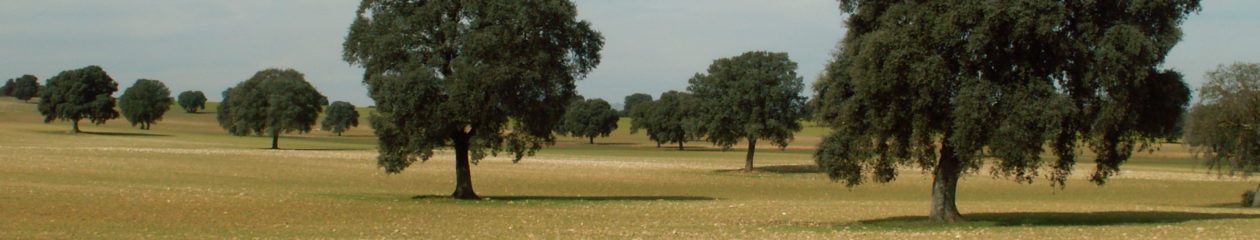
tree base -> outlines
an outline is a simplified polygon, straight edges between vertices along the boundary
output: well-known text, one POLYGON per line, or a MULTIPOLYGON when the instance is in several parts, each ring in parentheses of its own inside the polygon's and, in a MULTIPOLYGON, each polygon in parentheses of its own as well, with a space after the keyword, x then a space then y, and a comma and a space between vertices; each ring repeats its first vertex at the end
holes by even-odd
POLYGON ((940 216, 930 216, 928 220, 929 223, 938 224, 953 224, 967 222, 960 214, 956 213, 947 213, 940 216))
POLYGON ((464 200, 482 200, 482 198, 480 197, 474 192, 470 190, 465 191, 462 189, 458 189, 451 195, 453 199, 464 200))

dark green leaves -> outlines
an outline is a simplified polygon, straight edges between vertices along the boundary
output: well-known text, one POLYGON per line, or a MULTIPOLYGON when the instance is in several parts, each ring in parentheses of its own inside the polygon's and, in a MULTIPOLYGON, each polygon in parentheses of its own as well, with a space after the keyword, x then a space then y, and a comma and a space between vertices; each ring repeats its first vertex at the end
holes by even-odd
POLYGON ((325 117, 321 124, 321 130, 326 131, 330 131, 339 136, 344 132, 349 130, 350 128, 358 126, 359 122, 358 120, 360 116, 354 105, 343 101, 336 101, 327 107, 324 112, 325 117))
POLYGON ((1200 99, 1190 110, 1185 139, 1212 169, 1221 173, 1249 175, 1260 170, 1260 63, 1237 63, 1227 66, 1222 65, 1215 71, 1207 73, 1207 81, 1200 89, 1200 99))
POLYGON ((116 103, 111 95, 117 91, 117 83, 102 69, 98 66, 89 66, 81 69, 64 71, 49 79, 48 84, 40 93, 40 101, 38 107, 41 114, 45 116, 45 122, 50 122, 57 119, 77 122, 77 121, 85 118, 96 124, 103 124, 108 120, 116 118, 120 115, 114 108, 116 103))
POLYGON ((552 133, 574 95, 574 82, 592 70, 599 62, 603 39, 587 22, 576 20, 576 7, 568 0, 512 1, 474 0, 460 1, 425 1, 376 0, 363 1, 344 43, 344 60, 365 68, 364 80, 379 112, 370 120, 379 139, 380 153, 378 164, 391 173, 400 172, 418 159, 428 159, 435 148, 453 145, 455 140, 467 139, 474 160, 501 151, 510 151, 518 160, 553 141, 552 133))
POLYGON ((612 131, 616 129, 619 118, 617 111, 613 109, 609 103, 601 99, 592 99, 575 101, 569 106, 567 111, 563 116, 561 125, 555 131, 570 136, 590 139, 593 144, 593 138, 600 137, 607 137, 612 131))
POLYGON ((207 100, 204 94, 200 91, 185 91, 180 93, 177 99, 178 105, 188 113, 195 113, 199 110, 205 109, 205 104, 207 100))
POLYGON ((674 91, 669 91, 661 94, 660 99, 641 103, 630 112, 632 119, 631 133, 636 132, 641 129, 646 130, 649 139, 659 144, 672 143, 681 144, 687 142, 690 136, 687 123, 690 119, 695 117, 693 103, 689 93, 674 91))
POLYGON ((145 130, 149 129, 151 124, 162 119, 163 114, 168 111, 172 102, 169 89, 161 82, 157 80, 139 79, 129 88, 125 90, 118 103, 123 116, 134 126, 138 126, 145 130))
POLYGON ((32 98, 37 96, 40 90, 40 86, 36 77, 31 75, 24 75, 15 80, 9 93, 11 95, 18 99, 23 101, 27 101, 32 98))
POLYGON ((1072 171, 1081 142, 1099 155, 1092 181, 1101 184, 1114 174, 1135 149, 1169 133, 1186 102, 1186 89, 1176 72, 1158 69, 1170 49, 1181 39, 1179 25, 1189 13, 1199 10, 1199 1, 1000 1, 996 2, 954 1, 882 1, 842 0, 841 10, 850 13, 848 32, 834 59, 816 85, 818 117, 834 130, 825 140, 814 158, 835 179, 858 185, 866 175, 879 182, 895 180, 897 166, 910 165, 932 170, 936 165, 938 143, 949 143, 964 169, 976 171, 986 158, 993 158, 992 173, 1022 182, 1032 182, 1043 166, 1052 169, 1049 179, 1061 186, 1072 171), (1058 158, 1051 163, 1040 159, 1048 144, 1058 158))
POLYGON ((651 95, 643 93, 637 93, 626 96, 624 99, 623 104, 622 116, 628 116, 635 106, 638 106, 639 104, 649 102, 653 100, 651 95))
POLYGON ((786 53, 749 52, 739 56, 715 60, 708 70, 707 74, 698 74, 690 80, 689 90, 693 95, 696 113, 694 119, 689 123, 695 125, 696 136, 705 136, 709 142, 728 149, 741 139, 765 139, 780 147, 786 147, 794 134, 802 128, 798 120, 801 116, 805 98, 799 95, 803 89, 802 79, 796 75, 797 64, 789 59, 786 53))
POLYGON ((261 135, 265 134, 274 136, 282 133, 299 132, 304 133, 309 132, 316 121, 321 109, 318 102, 323 96, 305 80, 303 74, 291 69, 269 69, 258 72, 251 78, 223 92, 224 99, 217 109, 219 125, 232 134, 239 136, 253 134, 261 135))

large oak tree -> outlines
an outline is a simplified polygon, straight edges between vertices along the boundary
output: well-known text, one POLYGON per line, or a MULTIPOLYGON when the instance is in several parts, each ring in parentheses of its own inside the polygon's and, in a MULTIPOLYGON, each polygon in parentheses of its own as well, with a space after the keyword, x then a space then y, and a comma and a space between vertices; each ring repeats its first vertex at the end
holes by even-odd
POLYGON ((787 53, 775 53, 759 51, 752 51, 738 56, 716 60, 710 65, 706 74, 696 74, 690 81, 688 89, 692 94, 696 113, 688 124, 696 136, 703 136, 708 141, 725 149, 729 149, 740 140, 745 140, 748 144, 744 170, 753 172, 753 161, 758 140, 766 140, 781 148, 785 148, 794 137, 794 133, 801 130, 802 126, 798 121, 801 117, 805 99, 801 94, 803 87, 803 79, 796 74, 797 64, 790 60, 787 53))
POLYGON ((1097 153, 1092 181, 1100 185, 1116 174, 1135 149, 1143 148, 1168 131, 1186 106, 1188 90, 1175 71, 1159 69, 1167 54, 1181 38, 1180 23, 1199 8, 1198 0, 1149 1, 1131 0, 1107 1, 923 1, 841 0, 841 10, 849 14, 847 35, 816 86, 819 118, 834 130, 822 142, 814 158, 832 179, 852 185, 862 184, 868 175, 875 182, 894 181, 900 166, 916 166, 934 173, 929 221, 954 222, 963 220, 954 203, 960 174, 978 171, 988 158, 991 173, 1027 183, 1042 175, 1041 168, 1049 168, 1048 179, 1061 187, 1076 164, 1079 145, 1097 153), (1040 157, 1047 146, 1058 159, 1048 161, 1040 157))
POLYGON ((324 96, 305 80, 303 74, 293 69, 268 69, 258 72, 252 77, 223 92, 223 102, 217 107, 217 119, 221 127, 233 135, 244 136, 252 134, 259 135, 268 135, 272 137, 271 149, 278 149, 278 142, 280 134, 293 132, 308 133, 317 120, 321 110, 320 101, 324 96))
POLYGON ((100 66, 90 66, 79 69, 63 71, 48 80, 47 85, 40 93, 38 109, 44 117, 45 124, 56 119, 73 121, 73 132, 80 133, 79 121, 85 118, 96 124, 103 124, 108 120, 117 118, 120 114, 115 110, 116 100, 112 95, 117 89, 117 84, 100 66))
POLYGON ((399 173, 417 161, 432 158, 435 149, 453 146, 455 151, 456 189, 452 196, 459 199, 479 199, 471 184, 470 164, 489 155, 504 151, 512 153, 516 161, 539 150, 543 144, 554 143, 553 131, 574 96, 574 82, 594 69, 601 59, 599 53, 604 43, 601 34, 591 29, 590 23, 578 20, 576 6, 567 0, 508 1, 486 0, 363 0, 344 44, 344 59, 365 69, 364 80, 377 107, 371 123, 379 139, 378 165, 390 173, 399 173))

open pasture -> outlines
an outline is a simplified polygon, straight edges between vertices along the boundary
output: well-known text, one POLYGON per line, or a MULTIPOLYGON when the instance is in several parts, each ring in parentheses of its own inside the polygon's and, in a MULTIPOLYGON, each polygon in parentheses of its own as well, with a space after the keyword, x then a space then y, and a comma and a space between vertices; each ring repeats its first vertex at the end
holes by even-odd
POLYGON ((365 123, 341 137, 325 132, 282 136, 279 150, 268 150, 270 137, 231 137, 216 125, 213 104, 206 113, 190 114, 174 109, 148 131, 138 130, 120 119, 98 126, 84 123, 84 134, 71 134, 69 122, 43 123, 33 104, 3 97, 0 102, 0 198, 0 239, 273 238, 496 238, 519 239, 539 238, 802 239, 906 239, 910 238, 1063 239, 1135 238, 1140 239, 1260 239, 1260 209, 1238 208, 1241 191, 1254 188, 1260 179, 1220 178, 1198 165, 1184 145, 1166 144, 1153 153, 1140 153, 1122 167, 1126 171, 1103 186, 1094 186, 1085 180, 1094 165, 1082 161, 1066 189, 1051 188, 1046 180, 1024 185, 982 173, 965 176, 959 187, 959 207, 969 222, 957 225, 925 225, 931 178, 917 169, 905 169, 899 181, 848 188, 815 172, 811 153, 823 129, 806 129, 786 151, 764 147, 757 154, 758 173, 729 171, 743 166, 743 151, 723 151, 695 141, 683 152, 666 145, 658 149, 641 134, 630 136, 626 119, 611 138, 598 138, 593 146, 578 138, 560 138, 558 144, 516 164, 503 157, 487 159, 473 167, 473 184, 486 201, 456 201, 446 197, 454 187, 453 156, 444 152, 397 175, 388 175, 375 166, 375 140, 365 123))

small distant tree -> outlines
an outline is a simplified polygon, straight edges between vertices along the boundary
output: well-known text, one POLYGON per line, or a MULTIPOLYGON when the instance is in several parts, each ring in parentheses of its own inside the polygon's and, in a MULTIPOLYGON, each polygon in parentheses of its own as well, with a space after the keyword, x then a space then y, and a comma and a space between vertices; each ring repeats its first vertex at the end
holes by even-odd
POLYGON ((795 132, 800 131, 802 127, 798 121, 801 116, 805 98, 800 95, 803 89, 803 79, 796 74, 797 63, 791 61, 786 53, 775 53, 756 51, 746 53, 735 57, 718 59, 709 68, 707 74, 698 74, 690 80, 688 90, 693 93, 697 112, 691 122, 699 135, 704 135, 706 140, 725 149, 729 149, 741 139, 747 140, 748 146, 744 171, 752 171, 755 150, 758 140, 767 140, 781 148, 785 148, 794 137, 795 132))
POLYGON ((602 99, 597 98, 581 101, 575 101, 569 106, 568 110, 564 115, 560 126, 557 131, 565 135, 576 137, 589 139, 589 143, 593 144, 596 137, 608 137, 617 127, 617 123, 619 119, 617 111, 613 109, 609 103, 602 99))
POLYGON ((358 120, 360 116, 354 105, 350 103, 342 101, 336 101, 326 108, 324 113, 325 117, 321 124, 321 129, 325 131, 330 131, 340 136, 346 131, 353 127, 357 127, 359 123, 358 120))
POLYGON ((253 134, 260 135, 266 134, 272 137, 272 149, 278 149, 279 134, 296 132, 303 133, 309 132, 317 120, 321 109, 318 102, 323 96, 305 80, 303 74, 294 70, 267 69, 259 72, 251 78, 223 92, 224 99, 217 110, 219 124, 232 135, 241 136, 253 134))
POLYGON ((1239 174, 1246 176, 1260 171, 1260 63, 1237 63, 1227 66, 1221 65, 1214 71, 1207 74, 1207 80, 1199 89, 1199 100, 1190 110, 1185 137, 1185 141, 1192 146, 1197 157, 1206 160, 1207 165, 1220 173, 1232 175, 1239 174))
POLYGON ((159 80, 139 79, 120 96, 118 104, 122 114, 133 126, 139 126, 140 129, 147 130, 151 128, 151 124, 162 119, 163 115, 168 111, 173 100, 170 96, 170 90, 159 80))
POLYGON ((180 93, 177 100, 179 106, 187 112, 190 113, 195 113, 199 110, 204 110, 207 99, 203 92, 199 91, 185 91, 180 93))
POLYGON ((8 79, 2 87, 0 87, 0 96, 12 96, 13 89, 15 86, 15 80, 13 79, 8 79))
POLYGON ((662 94, 658 100, 641 103, 631 111, 631 133, 636 133, 641 129, 645 130, 650 139, 658 144, 658 148, 661 144, 670 143, 676 143, 679 150, 684 150, 684 145, 689 139, 686 121, 693 116, 690 106, 690 94, 676 91, 669 91, 662 94))
POLYGON ((623 103, 623 109, 621 112, 622 116, 629 116, 634 107, 640 105, 638 104, 649 102, 653 100, 651 95, 643 93, 635 93, 625 97, 623 103))
POLYGON ((16 78, 15 84, 12 90, 11 94, 18 99, 26 102, 33 98, 37 96, 41 87, 36 77, 32 75, 24 75, 17 79, 16 78))
POLYGON ((117 84, 100 66, 90 66, 79 69, 63 71, 48 80, 48 85, 40 93, 38 109, 45 118, 45 124, 54 120, 67 120, 73 122, 73 133, 80 133, 79 121, 85 118, 96 124, 104 124, 108 120, 117 118, 120 114, 115 110, 116 100, 112 95, 117 89, 117 84))

